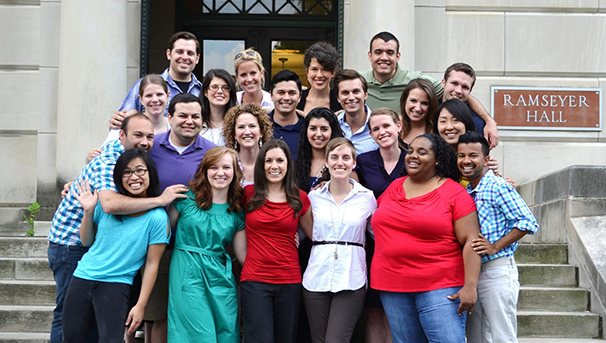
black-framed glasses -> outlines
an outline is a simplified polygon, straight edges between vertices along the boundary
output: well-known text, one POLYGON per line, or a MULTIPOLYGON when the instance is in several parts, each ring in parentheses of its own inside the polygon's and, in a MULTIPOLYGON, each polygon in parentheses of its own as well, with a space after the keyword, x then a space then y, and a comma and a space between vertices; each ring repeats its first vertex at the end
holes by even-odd
POLYGON ((245 55, 250 56, 248 57, 253 57, 253 58, 257 56, 257 53, 254 51, 248 50, 250 51, 247 51, 241 52, 235 55, 234 60, 235 61, 239 60, 240 59, 245 55))
POLYGON ((142 169, 130 170, 125 170, 123 173, 123 178, 129 178, 134 174, 140 177, 144 176, 148 170, 146 169, 140 168, 142 169))
POLYGON ((222 85, 220 86, 216 84, 210 84, 208 88, 216 92, 217 91, 220 89, 224 92, 229 92, 231 89, 229 85, 222 85))

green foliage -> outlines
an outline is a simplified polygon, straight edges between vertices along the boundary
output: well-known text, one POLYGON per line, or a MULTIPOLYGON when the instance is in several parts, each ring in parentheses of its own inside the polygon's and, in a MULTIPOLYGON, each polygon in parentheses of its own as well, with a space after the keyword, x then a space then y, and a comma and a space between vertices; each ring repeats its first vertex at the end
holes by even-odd
POLYGON ((38 202, 34 202, 28 207, 27 212, 28 213, 23 213, 23 217, 26 222, 30 225, 30 229, 27 233, 27 236, 33 236, 34 234, 34 223, 36 215, 37 215, 40 210, 40 206, 38 202))

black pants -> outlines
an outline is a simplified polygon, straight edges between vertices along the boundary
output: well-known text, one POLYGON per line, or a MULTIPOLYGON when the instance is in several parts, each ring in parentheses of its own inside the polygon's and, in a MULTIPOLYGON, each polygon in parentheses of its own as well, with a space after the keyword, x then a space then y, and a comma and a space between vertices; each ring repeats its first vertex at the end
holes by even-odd
POLYGON ((312 340, 313 343, 322 343, 326 342, 333 343, 339 342, 346 343, 350 342, 354 329, 363 309, 366 290, 367 288, 363 287, 354 291, 343 291, 335 293, 329 292, 311 292, 303 289, 303 298, 308 316, 312 340))
POLYGON ((241 282, 244 343, 292 343, 296 341, 297 327, 301 295, 301 284, 274 284, 250 281, 241 282))
POLYGON ((84 343, 95 321, 99 332, 99 341, 105 343, 122 343, 124 338, 125 324, 128 312, 128 305, 130 285, 122 283, 116 283, 92 281, 73 277, 67 293, 63 310, 62 326, 64 343, 84 343))

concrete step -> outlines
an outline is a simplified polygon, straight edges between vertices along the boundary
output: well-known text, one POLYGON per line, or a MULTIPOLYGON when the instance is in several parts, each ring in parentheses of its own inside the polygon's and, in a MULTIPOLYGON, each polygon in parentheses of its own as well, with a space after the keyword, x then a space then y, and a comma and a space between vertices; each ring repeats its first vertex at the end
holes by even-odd
POLYGON ((0 279, 34 280, 54 280, 53 274, 48 265, 48 258, 0 258, 0 279))
MULTIPOLYGON (((35 221, 34 224, 34 236, 39 237, 47 237, 50 231, 50 226, 51 228, 52 221, 35 221)), ((31 229, 31 226, 26 222, 20 222, 18 225, 18 231, 24 235, 31 229)))
POLYGON ((541 287, 524 286, 520 288, 518 304, 517 306, 518 310, 541 311, 561 311, 582 312, 588 310, 590 295, 589 291, 578 288, 541 287))
POLYGON ((530 263, 551 264, 568 264, 568 248, 566 244, 538 244, 520 243, 515 254, 515 260, 519 263, 526 264, 530 263))
POLYGON ((519 338, 518 342, 521 343, 597 343, 604 342, 604 340, 598 339, 590 339, 558 338, 535 338, 525 337, 523 338, 519 338))
POLYGON ((0 280, 0 304, 7 305, 54 305, 56 297, 56 286, 54 281, 13 280, 0 280))
POLYGON ((49 243, 48 239, 44 237, 0 237, 0 257, 34 257, 47 258, 47 251, 49 243))
POLYGON ((0 342, 3 343, 50 343, 50 333, 42 333, 20 332, 0 332, 0 342))
POLYGON ((50 332, 53 315, 52 312, 55 306, 27 306, 5 305, 0 305, 0 332, 50 332))
POLYGON ((543 337, 572 338, 595 338, 599 337, 599 329, 600 315, 589 312, 551 312, 529 311, 517 311, 518 329, 518 337, 543 337))
POLYGON ((558 287, 575 287, 578 285, 577 278, 577 270, 575 266, 558 264, 518 264, 520 285, 525 286, 535 286, 558 287))

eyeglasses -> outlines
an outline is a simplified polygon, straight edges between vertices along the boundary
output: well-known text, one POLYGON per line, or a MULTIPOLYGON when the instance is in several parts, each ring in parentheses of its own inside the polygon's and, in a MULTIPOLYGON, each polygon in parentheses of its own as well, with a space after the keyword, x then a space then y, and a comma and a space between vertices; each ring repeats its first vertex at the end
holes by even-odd
POLYGON ((148 170, 146 169, 138 169, 134 170, 125 170, 123 173, 123 178, 129 178, 134 174, 140 177, 145 175, 148 170))
POLYGON ((216 92, 217 91, 220 89, 224 92, 228 92, 231 90, 230 86, 226 85, 222 85, 220 86, 216 84, 211 84, 208 88, 216 92))
POLYGON ((248 51, 241 52, 235 55, 234 60, 235 61, 239 60, 240 59, 246 55, 250 57, 256 58, 257 54, 255 51, 248 50, 248 51))

